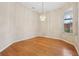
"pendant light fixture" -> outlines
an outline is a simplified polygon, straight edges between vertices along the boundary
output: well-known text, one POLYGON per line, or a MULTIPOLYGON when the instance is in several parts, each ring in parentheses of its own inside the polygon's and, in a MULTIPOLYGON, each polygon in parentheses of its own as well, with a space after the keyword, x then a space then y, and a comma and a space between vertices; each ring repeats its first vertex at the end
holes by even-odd
POLYGON ((44 2, 42 2, 42 14, 40 15, 40 19, 41 21, 45 21, 46 19, 44 7, 44 2))

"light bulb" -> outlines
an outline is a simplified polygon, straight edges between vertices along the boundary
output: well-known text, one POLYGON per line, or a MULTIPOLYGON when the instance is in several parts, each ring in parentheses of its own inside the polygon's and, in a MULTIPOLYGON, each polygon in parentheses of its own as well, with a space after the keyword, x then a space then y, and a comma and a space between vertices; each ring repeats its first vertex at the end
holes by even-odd
POLYGON ((40 18, 41 21, 45 21, 46 20, 46 16, 45 15, 41 15, 40 18))

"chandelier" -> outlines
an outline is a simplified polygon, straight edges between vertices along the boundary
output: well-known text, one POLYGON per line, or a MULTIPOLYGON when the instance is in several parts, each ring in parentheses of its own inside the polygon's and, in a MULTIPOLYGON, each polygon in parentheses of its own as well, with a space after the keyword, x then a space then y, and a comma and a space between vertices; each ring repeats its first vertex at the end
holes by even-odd
POLYGON ((41 21, 45 21, 46 19, 46 18, 44 10, 44 2, 42 2, 42 14, 40 15, 40 19, 41 21))

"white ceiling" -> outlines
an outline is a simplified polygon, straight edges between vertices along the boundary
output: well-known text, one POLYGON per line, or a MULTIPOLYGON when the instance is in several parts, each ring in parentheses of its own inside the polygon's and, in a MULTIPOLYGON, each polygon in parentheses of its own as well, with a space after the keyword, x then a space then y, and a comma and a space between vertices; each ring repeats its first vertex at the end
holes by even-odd
MULTIPOLYGON (((44 8, 45 12, 46 12, 57 9, 58 8, 65 4, 64 2, 44 2, 44 8)), ((41 13, 42 11, 42 2, 24 2, 20 3, 23 4, 23 5, 28 7, 29 8, 30 8, 34 11, 41 13)))

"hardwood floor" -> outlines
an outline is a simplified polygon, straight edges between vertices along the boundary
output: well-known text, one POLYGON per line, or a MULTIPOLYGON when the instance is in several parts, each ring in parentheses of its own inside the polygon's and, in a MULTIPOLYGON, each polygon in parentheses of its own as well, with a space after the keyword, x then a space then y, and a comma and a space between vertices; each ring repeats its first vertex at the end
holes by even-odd
POLYGON ((63 41, 59 40, 53 39, 42 37, 37 37, 32 39, 31 39, 18 42, 17 42, 13 44, 2 52, 1 53, 2 56, 65 56, 63 55, 77 56, 78 55, 76 49, 74 48, 75 47, 63 41))

